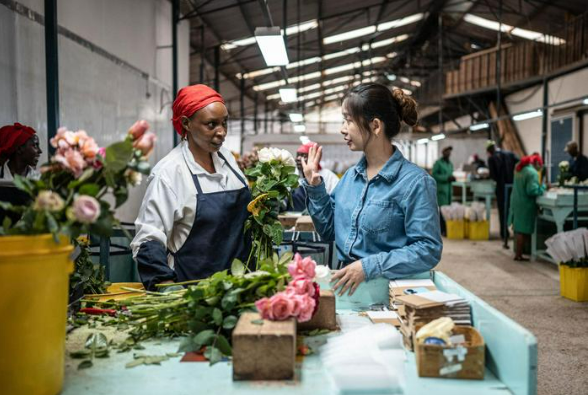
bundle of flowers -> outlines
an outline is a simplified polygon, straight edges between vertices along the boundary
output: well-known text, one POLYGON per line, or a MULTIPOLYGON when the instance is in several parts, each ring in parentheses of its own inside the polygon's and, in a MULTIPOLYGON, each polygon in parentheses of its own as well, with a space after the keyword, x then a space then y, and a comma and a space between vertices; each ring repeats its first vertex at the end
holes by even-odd
POLYGON ((316 262, 309 257, 303 258, 298 254, 296 254, 293 261, 288 266, 288 271, 292 278, 285 290, 277 293, 271 297, 258 300, 255 304, 262 318, 270 320, 279 321, 285 320, 291 317, 296 318, 298 322, 305 322, 310 320, 318 309, 320 294, 320 289, 318 284, 313 280, 317 277, 321 277, 325 275, 324 271, 329 269, 323 266, 317 267, 316 262))
POLYGON ((281 203, 287 199, 291 202, 291 189, 298 187, 298 176, 295 172, 295 160, 288 151, 276 148, 264 148, 258 151, 259 162, 252 168, 244 170, 246 175, 252 183, 251 191, 253 199, 247 208, 251 215, 245 225, 245 229, 251 232, 253 247, 247 265, 255 256, 256 268, 259 268, 260 262, 273 255, 273 244, 281 245, 283 234, 283 227, 277 218, 281 203))
MULTIPOLYGON (((570 165, 568 161, 561 161, 558 166, 559 168, 558 182, 559 186, 562 186, 569 183, 568 182, 573 178, 571 173, 570 170, 570 165)), ((574 184, 576 183, 575 181, 574 184)))
POLYGON ((138 121, 129 129, 125 140, 111 145, 105 148, 100 148, 94 139, 82 130, 74 132, 61 127, 50 143, 55 149, 55 153, 48 162, 41 167, 41 176, 38 181, 16 176, 14 182, 16 187, 27 193, 32 200, 28 206, 13 206, 7 203, 0 203, 3 208, 16 213, 21 217, 14 225, 8 215, 0 228, 0 235, 29 235, 51 233, 57 238, 57 234, 65 234, 74 239, 83 233, 89 233, 107 236, 112 233, 113 226, 118 224, 106 195, 110 192, 114 197, 116 209, 128 199, 128 185, 138 185, 141 181, 141 174, 149 174, 150 166, 147 160, 153 149, 156 138, 153 133, 148 132, 149 124, 145 121, 138 121))

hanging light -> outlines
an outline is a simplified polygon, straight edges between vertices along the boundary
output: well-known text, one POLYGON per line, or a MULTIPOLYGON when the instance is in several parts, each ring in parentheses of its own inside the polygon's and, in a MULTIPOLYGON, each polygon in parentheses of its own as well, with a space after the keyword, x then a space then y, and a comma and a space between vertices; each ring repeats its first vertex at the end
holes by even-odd
POLYGON ((282 33, 279 27, 258 27, 255 31, 255 37, 259 46, 267 66, 286 66, 289 62, 284 39, 282 33))
POLYGON ((489 123, 478 123, 480 124, 475 124, 470 126, 469 128, 471 131, 475 131, 489 128, 489 123))
POLYGON ((298 100, 297 92, 295 88, 286 87, 284 88, 280 88, 279 91, 281 99, 282 102, 287 103, 297 102, 298 100))
POLYGON ((303 122, 304 118, 303 114, 299 113, 290 113, 289 115, 290 121, 294 123, 303 122))
POLYGON ((513 120, 516 121, 520 121, 534 118, 539 117, 543 115, 543 111, 540 109, 537 110, 520 114, 513 116, 513 120))

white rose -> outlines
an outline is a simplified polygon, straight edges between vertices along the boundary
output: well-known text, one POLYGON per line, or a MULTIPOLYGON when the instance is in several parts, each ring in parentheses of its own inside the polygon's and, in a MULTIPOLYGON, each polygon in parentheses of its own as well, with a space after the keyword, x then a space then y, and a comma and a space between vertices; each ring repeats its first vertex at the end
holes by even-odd
POLYGON ((324 280, 329 278, 331 274, 330 270, 327 266, 323 265, 316 265, 315 270, 315 276, 314 280, 317 281, 324 280))
POLYGON ((273 158, 272 151, 268 148, 262 148, 258 153, 258 157, 260 162, 265 163, 270 162, 273 158))
POLYGON ((281 149, 272 147, 271 150, 273 159, 278 161, 279 162, 283 161, 282 160, 282 151, 281 149))
POLYGON ((282 150, 282 155, 281 155, 283 163, 288 166, 296 166, 296 164, 295 160, 290 152, 286 150, 282 150))

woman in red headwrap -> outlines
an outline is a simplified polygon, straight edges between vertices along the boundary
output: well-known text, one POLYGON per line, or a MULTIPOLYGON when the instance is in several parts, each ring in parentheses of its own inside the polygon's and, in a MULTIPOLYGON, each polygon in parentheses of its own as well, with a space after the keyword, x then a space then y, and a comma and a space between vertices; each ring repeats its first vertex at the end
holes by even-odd
POLYGON ((514 229, 516 241, 515 250, 515 260, 519 261, 526 260, 523 256, 524 245, 528 243, 529 235, 534 232, 537 213, 537 209, 536 198, 544 193, 545 186, 540 183, 538 171, 543 167, 543 162, 540 155, 536 155, 524 156, 516 166, 512 193, 511 197, 509 215, 509 225, 512 224, 514 229))
POLYGON ((250 248, 250 240, 244 233, 244 223, 248 216, 246 207, 251 197, 246 181, 230 151, 222 146, 227 134, 228 112, 221 95, 205 85, 195 85, 181 88, 173 105, 173 126, 183 141, 155 166, 148 180, 148 187, 136 223, 136 235, 131 245, 142 281, 148 290, 161 283, 178 282, 209 277, 216 272, 228 269, 235 258, 246 261, 250 248))
POLYGON ((16 122, 14 125, 8 125, 0 128, 0 181, 12 181, 16 175, 33 178, 38 174, 35 169, 42 151, 39 145, 39 139, 34 129, 16 122))

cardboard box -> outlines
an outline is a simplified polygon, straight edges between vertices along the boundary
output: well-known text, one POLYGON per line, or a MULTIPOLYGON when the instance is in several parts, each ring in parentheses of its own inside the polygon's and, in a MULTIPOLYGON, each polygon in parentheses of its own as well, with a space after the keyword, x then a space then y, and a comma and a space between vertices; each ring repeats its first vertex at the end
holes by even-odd
POLYGON ((282 225, 285 230, 286 230, 290 229, 296 225, 296 221, 302 216, 298 214, 282 214, 278 216, 278 219, 282 225))
POLYGON ((397 312, 393 311, 367 311, 368 318, 375 324, 380 323, 386 323, 392 325, 396 327, 400 327, 401 323, 400 322, 400 318, 397 312))
POLYGON ((475 328, 463 326, 456 326, 453 330, 453 335, 463 335, 466 343, 449 346, 424 344, 415 344, 415 353, 417 365, 417 369, 419 377, 428 377, 462 379, 483 379, 485 368, 485 346, 483 338, 475 328))
POLYGON ((262 324, 253 323, 261 319, 258 313, 246 313, 242 314, 232 335, 233 351, 233 380, 293 380, 295 373, 296 341, 296 322, 294 318, 284 321, 275 321, 263 320, 262 324))
POLYGON ((317 311, 310 321, 298 323, 298 330, 308 331, 309 330, 321 329, 336 330, 337 328, 336 313, 336 300, 334 292, 331 290, 320 290, 319 306, 317 311))
POLYGON ((310 216, 300 216, 296 222, 295 226, 295 230, 298 231, 315 231, 315 229, 314 225, 310 216))

